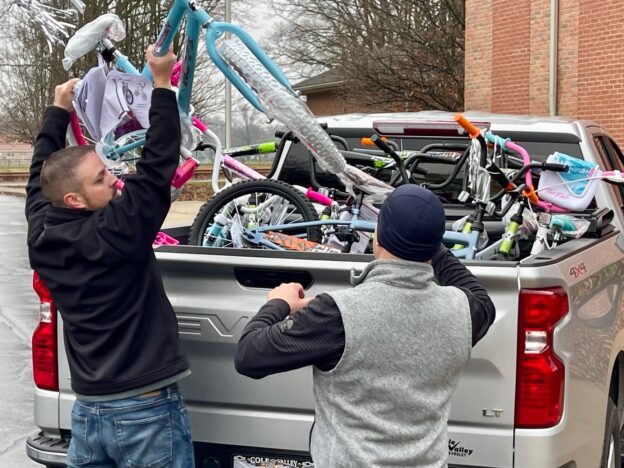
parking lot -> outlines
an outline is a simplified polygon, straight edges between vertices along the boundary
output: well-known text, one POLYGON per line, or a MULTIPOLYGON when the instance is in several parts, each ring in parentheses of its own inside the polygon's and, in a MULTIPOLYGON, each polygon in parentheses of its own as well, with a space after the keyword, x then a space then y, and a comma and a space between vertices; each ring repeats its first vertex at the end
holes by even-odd
POLYGON ((32 275, 28 262, 26 244, 26 221, 23 213, 24 207, 24 198, 0 195, 0 242, 2 246, 0 250, 0 341, 3 345, 0 349, 0 374, 5 377, 0 383, 0 390, 3 400, 0 412, 0 465, 4 468, 33 467, 42 466, 31 461, 25 454, 24 442, 35 430, 33 419, 33 394, 30 339, 37 322, 38 301, 31 287, 32 275))

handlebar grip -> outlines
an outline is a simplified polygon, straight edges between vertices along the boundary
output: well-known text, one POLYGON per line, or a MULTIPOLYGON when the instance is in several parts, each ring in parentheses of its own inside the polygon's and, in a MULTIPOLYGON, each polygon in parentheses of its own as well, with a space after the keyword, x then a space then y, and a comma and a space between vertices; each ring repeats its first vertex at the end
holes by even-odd
POLYGON ((523 191, 522 193, 529 199, 531 203, 536 204, 540 201, 537 195, 533 186, 527 186, 523 191))
MULTIPOLYGON (((366 137, 362 137, 361 140, 361 144, 365 146, 375 146, 375 144, 372 139, 373 138, 366 137)), ((385 137, 381 137, 381 140, 385 142, 388 139, 385 137)))
POLYGON ((326 206, 331 206, 333 202, 331 198, 318 192, 314 190, 310 187, 305 194, 306 198, 310 200, 326 206))
POLYGON ((392 155, 394 151, 393 150, 386 142, 387 139, 376 134, 374 134, 370 137, 370 141, 380 149, 386 153, 387 154, 392 155))
POLYGON ((457 114, 452 118, 463 128, 464 128, 469 135, 472 140, 480 135, 480 130, 476 127, 467 119, 461 114, 457 114))
POLYGON ((565 164, 555 163, 548 163, 546 162, 542 164, 542 168, 545 170, 556 172, 568 172, 569 168, 569 166, 565 164))

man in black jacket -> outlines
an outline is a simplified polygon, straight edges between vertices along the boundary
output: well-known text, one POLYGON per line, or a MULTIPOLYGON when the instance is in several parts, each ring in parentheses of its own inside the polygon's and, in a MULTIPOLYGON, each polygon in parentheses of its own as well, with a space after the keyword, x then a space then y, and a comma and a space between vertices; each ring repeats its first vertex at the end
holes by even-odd
POLYGON ((349 466, 367 467, 396 466, 430 468, 446 466, 448 451, 446 428, 451 398, 461 370, 468 362, 471 347, 485 335, 495 317, 495 309, 484 287, 441 243, 445 225, 444 209, 434 193, 414 185, 404 185, 395 190, 384 203, 380 212, 374 246, 375 261, 369 263, 361 274, 351 278, 352 287, 305 299, 302 285, 294 283, 283 284, 268 293, 268 301, 246 326, 239 342, 235 364, 240 373, 255 378, 312 365, 316 414, 310 449, 315 465, 325 468, 349 466))
POLYGON ((68 466, 157 466, 194 467, 188 417, 175 383, 190 373, 188 361, 180 350, 176 317, 166 296, 151 245, 170 207, 170 182, 179 161, 180 133, 179 114, 175 94, 170 88, 170 74, 176 57, 171 51, 163 57, 154 57, 151 45, 145 56, 152 72, 154 84, 146 142, 135 175, 128 177, 122 194, 116 190, 116 178, 110 174, 92 146, 63 148, 72 105, 73 80, 56 87, 54 105, 46 110, 41 131, 37 138, 27 190, 26 210, 30 264, 46 284, 63 319, 65 344, 71 375, 71 384, 77 398, 72 413, 72 437, 68 455, 68 466))

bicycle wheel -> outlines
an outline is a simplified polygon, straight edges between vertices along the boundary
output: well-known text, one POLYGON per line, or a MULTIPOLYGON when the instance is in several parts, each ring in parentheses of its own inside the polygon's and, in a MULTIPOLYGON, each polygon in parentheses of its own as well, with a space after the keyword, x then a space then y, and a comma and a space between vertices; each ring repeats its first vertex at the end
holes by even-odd
MULTIPOLYGON (((107 167, 117 176, 135 172, 136 168, 136 162, 141 158, 142 145, 122 154, 119 158, 114 160, 108 159, 107 167)), ((69 146, 86 145, 96 145, 98 142, 90 135, 85 127, 73 113, 72 116, 72 121, 67 130, 67 141, 69 146)), ((141 130, 128 132, 116 139, 114 144, 118 147, 124 145, 128 145, 145 138, 145 130, 141 130)))
MULTIPOLYGON (((136 170, 136 164, 141 157, 143 145, 137 147, 125 152, 116 160, 108 159, 107 166, 110 172, 122 179, 125 175, 134 173, 136 170)), ((67 135, 67 141, 70 146, 74 146, 87 144, 92 145, 98 144, 90 135, 83 124, 77 121, 68 126, 67 135)), ((115 140, 114 144, 119 147, 131 144, 145 139, 145 130, 134 130, 120 136, 115 140)), ((173 201, 181 194, 181 189, 177 189, 171 186, 171 200, 173 201)), ((185 161, 180 157, 180 165, 185 161)), ((77 118, 72 116, 72 120, 77 118)))
POLYGON ((335 174, 345 172, 347 165, 345 159, 340 153, 329 136, 321 127, 304 102, 295 96, 277 81, 242 43, 235 41, 224 41, 220 48, 220 52, 225 60, 255 92, 266 112, 272 117, 282 122, 293 131, 318 160, 322 168, 335 174))
MULTIPOLYGON (((259 180, 243 181, 224 189, 201 207, 190 229, 189 245, 241 248, 257 246, 243 239, 242 233, 245 228, 285 224, 318 220, 318 216, 312 204, 297 190, 285 182, 267 179, 259 180)), ((320 225, 306 228, 290 228, 279 231, 292 236, 302 236, 313 242, 320 242, 322 237, 320 225)))

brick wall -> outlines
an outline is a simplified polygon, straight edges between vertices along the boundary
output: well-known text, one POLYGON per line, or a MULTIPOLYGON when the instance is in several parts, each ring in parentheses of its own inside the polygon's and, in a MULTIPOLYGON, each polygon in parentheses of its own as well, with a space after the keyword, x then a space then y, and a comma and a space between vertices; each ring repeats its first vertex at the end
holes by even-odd
POLYGON ((466 6, 465 57, 465 110, 486 109, 491 109, 492 103, 492 51, 493 47, 492 40, 492 0, 467 0, 466 6))
POLYGON ((494 14, 493 19, 494 25, 492 37, 492 52, 490 56, 492 61, 492 98, 491 109, 495 112, 512 112, 524 114, 528 112, 529 103, 530 41, 530 18, 526 11, 531 9, 531 0, 510 1, 506 0, 493 0, 492 5, 494 14))
POLYGON ((307 104, 314 115, 320 116, 342 114, 347 112, 347 104, 343 96, 341 96, 337 91, 326 91, 307 95, 306 94, 307 104))
MULTIPOLYGON (((548 90, 549 85, 550 23, 550 0, 466 0, 466 68, 465 109, 508 113, 549 114, 548 90)), ((620 143, 624 145, 624 28, 624 0, 560 0, 559 10, 558 77, 558 94, 557 109, 558 115, 596 121, 605 127, 620 143)))
POLYGON ((578 97, 577 112, 580 117, 598 121, 610 131, 620 143, 624 145, 624 50, 623 46, 624 32, 622 26, 624 22, 624 3, 620 0, 604 0, 600 2, 580 0, 579 19, 578 88, 578 97))
POLYGON ((324 116, 351 113, 359 113, 403 111, 414 111, 419 110, 412 107, 408 107, 410 103, 405 103, 387 106, 373 106, 365 104, 355 96, 349 96, 342 92, 339 90, 325 90, 312 93, 306 95, 306 103, 314 115, 319 116, 324 116))

